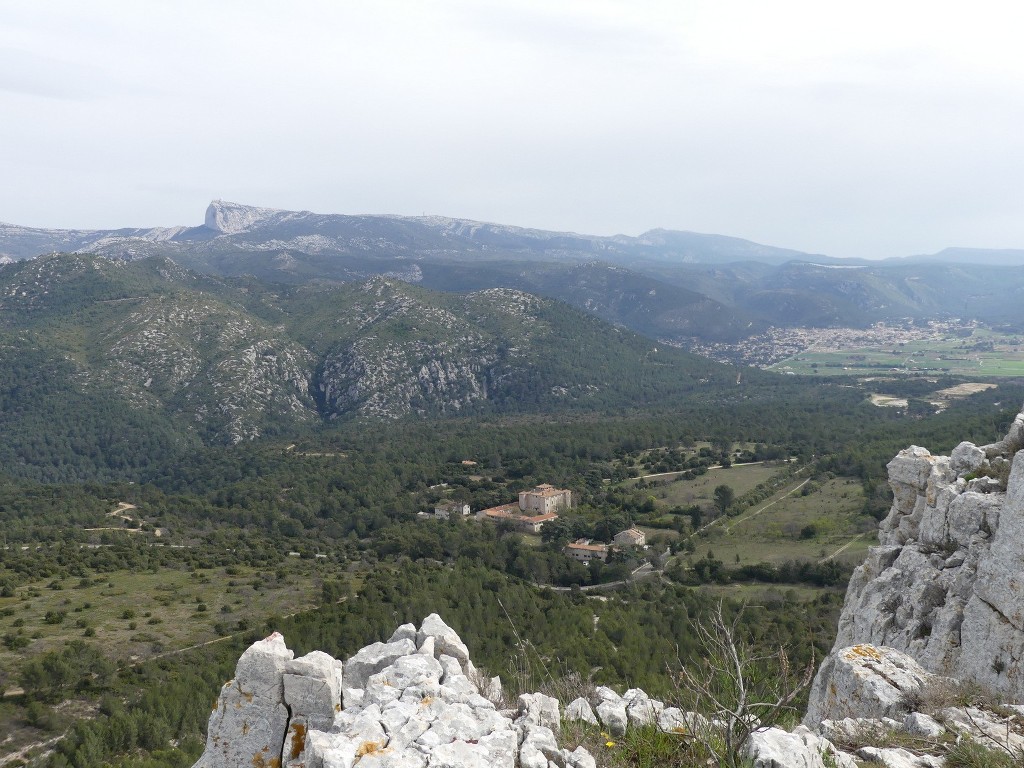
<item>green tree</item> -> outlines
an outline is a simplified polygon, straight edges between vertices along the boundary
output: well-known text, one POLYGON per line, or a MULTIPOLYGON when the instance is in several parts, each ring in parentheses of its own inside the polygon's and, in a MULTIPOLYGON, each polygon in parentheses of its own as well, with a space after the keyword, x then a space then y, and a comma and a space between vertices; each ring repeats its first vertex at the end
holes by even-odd
POLYGON ((713 492, 714 502, 720 513, 723 515, 732 504, 735 498, 735 492, 730 486, 723 484, 716 487, 713 492))

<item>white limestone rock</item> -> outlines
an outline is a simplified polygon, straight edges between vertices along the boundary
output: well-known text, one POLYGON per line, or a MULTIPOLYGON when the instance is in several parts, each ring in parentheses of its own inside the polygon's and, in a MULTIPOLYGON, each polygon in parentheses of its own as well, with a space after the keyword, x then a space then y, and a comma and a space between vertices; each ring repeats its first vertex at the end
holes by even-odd
POLYGON ((385 643, 378 642, 362 648, 344 664, 344 675, 345 687, 354 689, 365 688, 368 678, 402 657, 415 653, 417 645, 407 638, 393 642, 385 643))
POLYGON ((886 768, 942 768, 944 762, 941 758, 928 755, 917 755, 902 748, 887 748, 865 747, 857 751, 856 756, 869 762, 880 764, 886 768))
POLYGON ((518 702, 518 716, 516 722, 525 725, 540 725, 551 729, 556 732, 560 730, 561 719, 559 702, 555 698, 539 693, 520 695, 518 702))
POLYGON ((433 638, 433 643, 437 654, 444 654, 454 657, 459 660, 460 664, 465 665, 469 662, 469 654, 468 649, 456 632, 450 627, 435 613, 430 615, 424 619, 417 633, 417 645, 422 645, 428 637, 433 638))
POLYGON ((1024 460, 1019 457, 1024 444, 1024 414, 1019 414, 1004 440, 979 448, 968 442, 961 443, 949 458, 934 455, 916 445, 899 453, 887 466, 895 500, 889 514, 880 525, 880 547, 873 548, 851 579, 838 629, 835 649, 861 644, 891 647, 909 654, 929 672, 974 682, 1009 699, 1024 700, 1024 558, 1019 542, 1024 541, 1024 460), (1006 484, 993 477, 965 478, 981 470, 996 475, 1009 465, 1006 484))
POLYGON ((792 733, 776 728, 769 728, 753 732, 742 748, 742 755, 753 762, 753 768, 829 768, 829 764, 825 762, 827 755, 833 765, 839 768, 856 768, 856 763, 847 755, 835 749, 831 743, 818 736, 806 727, 798 726, 792 733))
POLYGON ((907 698, 915 694, 935 678, 910 657, 894 649, 863 644, 842 649, 829 655, 823 663, 812 686, 808 711, 803 723, 814 728, 824 720, 836 720, 848 717, 876 718, 898 716, 902 717, 905 711, 907 698))
POLYGON ((582 721, 592 725, 597 725, 598 721, 589 703, 586 699, 579 697, 565 706, 565 720, 571 720, 582 721))
POLYGON ((986 462, 985 451, 968 441, 963 441, 954 448, 950 457, 952 469, 960 476, 972 473, 980 469, 986 462))
POLYGON ((597 686, 593 692, 591 703, 595 706, 602 701, 622 702, 622 697, 617 694, 613 689, 605 686, 597 686))
POLYGON ((596 714, 602 724, 612 736, 620 737, 625 733, 629 722, 625 702, 618 696, 615 700, 609 699, 602 700, 596 707, 596 714))
POLYGON ((709 722, 702 714, 691 712, 686 712, 674 707, 666 707, 658 715, 657 720, 658 728, 667 733, 690 734, 706 734, 710 726, 709 722))
POLYGON ((409 640, 415 643, 417 638, 417 630, 414 624, 410 623, 406 623, 398 627, 387 642, 390 643, 398 642, 402 640, 409 640))
POLYGON ((580 745, 574 751, 563 750, 563 757, 565 765, 569 768, 596 768, 596 761, 589 751, 580 745))
POLYGON ((304 763, 304 746, 306 734, 311 730, 328 731, 332 726, 335 716, 341 709, 342 664, 327 654, 319 651, 314 651, 305 656, 286 663, 283 676, 284 702, 290 713, 288 732, 283 751, 283 760, 286 765, 304 763))
POLYGON ((525 726, 523 739, 519 751, 519 760, 521 768, 547 768, 549 760, 563 759, 554 734, 548 727, 529 724, 525 726))
POLYGON ((1003 746, 1015 754, 1024 754, 1024 735, 1020 731, 1020 725, 1016 724, 1017 716, 1007 719, 990 712, 974 707, 968 708, 946 708, 941 714, 944 722, 951 730, 968 736, 985 746, 1003 746))
POLYGON ((644 691, 637 689, 632 689, 623 694, 623 700, 628 702, 626 708, 629 725, 634 727, 651 725, 656 722, 659 714, 664 708, 664 703, 651 699, 644 691))
POLYGON ((914 712, 906 715, 903 722, 903 729, 911 735, 927 739, 936 740, 942 737, 946 730, 939 722, 929 715, 918 712, 914 712))
POLYGON ((208 724, 206 749, 193 768, 234 768, 239 765, 268 768, 281 758, 288 722, 288 710, 284 702, 283 672, 294 654, 286 647, 283 637, 276 632, 263 640, 255 643, 243 653, 237 664, 235 679, 225 684, 208 724))

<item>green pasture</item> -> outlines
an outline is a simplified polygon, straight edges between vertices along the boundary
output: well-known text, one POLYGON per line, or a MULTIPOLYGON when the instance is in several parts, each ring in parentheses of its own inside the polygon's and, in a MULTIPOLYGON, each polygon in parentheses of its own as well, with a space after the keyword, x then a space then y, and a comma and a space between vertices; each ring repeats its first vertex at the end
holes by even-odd
MULTIPOLYGON (((657 508, 663 509, 679 506, 688 506, 694 504, 707 508, 713 507, 714 488, 722 484, 730 486, 738 497, 782 471, 783 467, 777 464, 741 464, 725 468, 710 469, 704 474, 692 480, 682 479, 682 472, 654 478, 644 481, 649 485, 645 492, 654 497, 657 508)), ((631 480, 626 483, 632 485, 639 481, 631 480)))
POLYGON ((162 569, 158 572, 113 572, 19 586, 14 597, 0 598, 0 639, 10 635, 28 638, 28 645, 15 651, 0 643, 0 689, 16 684, 16 671, 23 658, 63 647, 67 641, 78 638, 101 647, 107 656, 122 663, 176 650, 249 628, 258 628, 271 616, 283 616, 312 608, 320 598, 322 578, 337 578, 336 565, 327 562, 289 558, 283 565, 264 571, 243 565, 193 571, 162 569))
POLYGON ((977 328, 970 338, 941 338, 892 343, 830 351, 805 351, 772 366, 771 370, 808 375, 874 375, 892 372, 942 374, 975 377, 999 376, 1008 377, 1024 375, 1024 347, 1019 337, 977 328))
POLYGON ((782 495, 797 485, 796 481, 781 492, 733 517, 721 519, 693 539, 697 549, 689 556, 699 560, 709 552, 729 566, 762 562, 780 563, 789 560, 818 560, 831 555, 841 548, 846 547, 836 558, 840 562, 858 564, 863 560, 868 548, 877 543, 877 521, 860 513, 864 502, 862 487, 857 481, 845 478, 835 478, 822 483, 819 488, 805 496, 799 491, 787 496, 782 495))

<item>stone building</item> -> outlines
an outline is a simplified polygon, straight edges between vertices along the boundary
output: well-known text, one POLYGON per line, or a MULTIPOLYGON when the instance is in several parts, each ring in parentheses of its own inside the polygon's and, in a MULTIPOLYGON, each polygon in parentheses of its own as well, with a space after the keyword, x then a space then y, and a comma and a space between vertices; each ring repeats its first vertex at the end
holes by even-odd
POLYGON ((556 489, 549 484, 541 484, 531 490, 519 492, 519 508, 524 512, 531 512, 535 514, 549 514, 561 508, 569 509, 572 505, 571 491, 564 489, 556 489))

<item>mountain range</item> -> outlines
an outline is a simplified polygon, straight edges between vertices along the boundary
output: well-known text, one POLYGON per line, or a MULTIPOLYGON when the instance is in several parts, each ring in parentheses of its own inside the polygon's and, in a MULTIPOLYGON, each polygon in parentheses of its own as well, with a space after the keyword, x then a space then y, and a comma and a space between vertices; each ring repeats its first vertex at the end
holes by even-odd
POLYGON ((324 285, 361 282, 379 275, 438 290, 468 292, 503 287, 563 301, 612 323, 668 343, 686 346, 695 341, 734 341, 773 326, 862 326, 882 320, 962 317, 997 324, 1020 325, 1019 301, 1024 293, 1024 252, 951 248, 934 255, 875 261, 829 258, 718 235, 652 229, 637 237, 604 237, 546 231, 434 216, 330 215, 247 206, 218 200, 210 204, 202 226, 119 230, 49 230, 0 225, 0 259, 16 261, 55 251, 94 253, 123 261, 162 256, 196 272, 227 277, 249 276, 285 285, 324 285))
MULTIPOLYGON (((0 447, 0 463, 9 473, 33 476, 34 456, 64 455, 67 466, 90 465, 84 475, 104 474, 97 468, 131 468, 203 444, 231 444, 269 435, 295 435, 318 425, 357 418, 391 419, 409 416, 549 414, 670 406, 697 398, 728 399, 737 389, 735 369, 655 342, 559 302, 509 288, 491 288, 463 293, 440 292, 381 275, 345 284, 281 285, 250 278, 198 274, 163 256, 131 261, 87 254, 52 254, 0 266, 0 427, 6 439, 0 447)), ((779 378, 753 370, 746 380, 779 378)))

